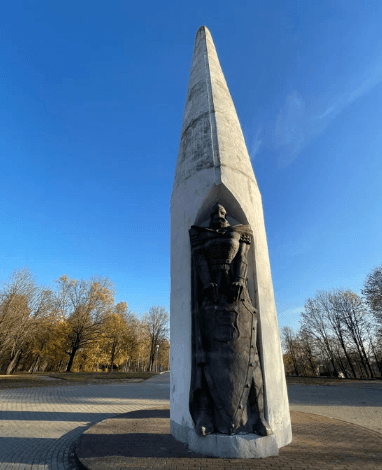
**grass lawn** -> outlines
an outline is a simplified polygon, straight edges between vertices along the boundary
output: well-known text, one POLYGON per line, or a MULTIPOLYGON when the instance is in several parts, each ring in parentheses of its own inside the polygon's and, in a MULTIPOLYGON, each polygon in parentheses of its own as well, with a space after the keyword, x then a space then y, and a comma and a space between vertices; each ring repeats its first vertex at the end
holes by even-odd
POLYGON ((60 386, 71 385, 82 385, 90 383, 99 383, 126 382, 140 382, 156 375, 156 373, 144 372, 116 372, 110 373, 104 372, 72 372, 68 373, 64 372, 54 373, 41 372, 43 373, 30 374, 26 372, 19 372, 10 376, 0 375, 0 389, 28 387, 60 386))
MULTIPOLYGON (((26 372, 20 372, 10 376, 0 375, 0 389, 28 387, 63 386, 68 385, 79 385, 99 383, 131 382, 140 382, 156 375, 156 373, 144 372, 114 372, 110 374, 107 372, 73 372, 69 373, 63 372, 43 372, 34 374, 30 374, 26 372)), ((380 384, 382 388, 382 380, 377 380, 341 379, 329 377, 294 377, 286 376, 287 384, 310 385, 348 385, 364 383, 373 384, 380 384)))

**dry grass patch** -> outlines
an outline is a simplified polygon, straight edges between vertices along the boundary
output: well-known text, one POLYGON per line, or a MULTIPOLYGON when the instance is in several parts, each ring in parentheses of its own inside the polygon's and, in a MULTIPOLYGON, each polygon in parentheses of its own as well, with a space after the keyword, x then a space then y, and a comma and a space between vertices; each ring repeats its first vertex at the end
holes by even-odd
POLYGON ((23 373, 19 373, 12 375, 0 375, 0 389, 17 388, 41 387, 52 386, 79 385, 94 383, 132 382, 140 382, 156 375, 156 373, 144 372, 116 372, 112 373, 102 372, 61 372, 59 373, 39 373, 35 374, 23 373))

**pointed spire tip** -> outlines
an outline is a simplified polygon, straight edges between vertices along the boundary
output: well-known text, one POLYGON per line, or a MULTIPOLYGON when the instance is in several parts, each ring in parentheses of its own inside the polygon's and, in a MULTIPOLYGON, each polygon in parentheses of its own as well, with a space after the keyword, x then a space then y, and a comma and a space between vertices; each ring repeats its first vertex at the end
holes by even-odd
POLYGON ((198 35, 200 31, 201 32, 205 32, 207 35, 207 33, 211 35, 211 34, 208 28, 206 27, 208 26, 203 25, 202 26, 201 25, 197 31, 196 35, 198 35))

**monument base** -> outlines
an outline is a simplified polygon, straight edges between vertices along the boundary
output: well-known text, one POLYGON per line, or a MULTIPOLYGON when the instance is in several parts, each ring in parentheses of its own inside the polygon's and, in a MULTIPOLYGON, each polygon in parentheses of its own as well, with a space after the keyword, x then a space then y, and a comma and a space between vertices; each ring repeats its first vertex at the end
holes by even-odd
POLYGON ((188 428, 180 425, 171 420, 170 426, 172 435, 178 440, 188 445, 191 451, 199 453, 208 457, 247 459, 262 458, 279 455, 279 451, 276 439, 274 435, 268 436, 259 436, 255 434, 243 434, 227 435, 216 433, 205 436, 199 436, 194 429, 188 428))

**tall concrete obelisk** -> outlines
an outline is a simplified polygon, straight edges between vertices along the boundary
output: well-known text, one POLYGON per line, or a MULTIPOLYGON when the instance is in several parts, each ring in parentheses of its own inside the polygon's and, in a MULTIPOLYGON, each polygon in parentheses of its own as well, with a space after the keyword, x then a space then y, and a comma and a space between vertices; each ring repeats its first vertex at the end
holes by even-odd
POLYGON ((181 139, 171 201, 171 393, 171 434, 182 442, 189 443, 195 427, 189 410, 191 371, 192 300, 191 295, 191 250, 189 232, 191 226, 207 226, 211 208, 217 202, 225 207, 231 225, 238 224, 249 225, 253 232, 253 239, 248 256, 248 290, 253 304, 259 312, 257 343, 263 376, 265 417, 273 431, 279 448, 291 442, 292 436, 287 392, 272 281, 261 197, 235 108, 222 71, 210 32, 203 26, 197 31, 181 135, 181 139))

